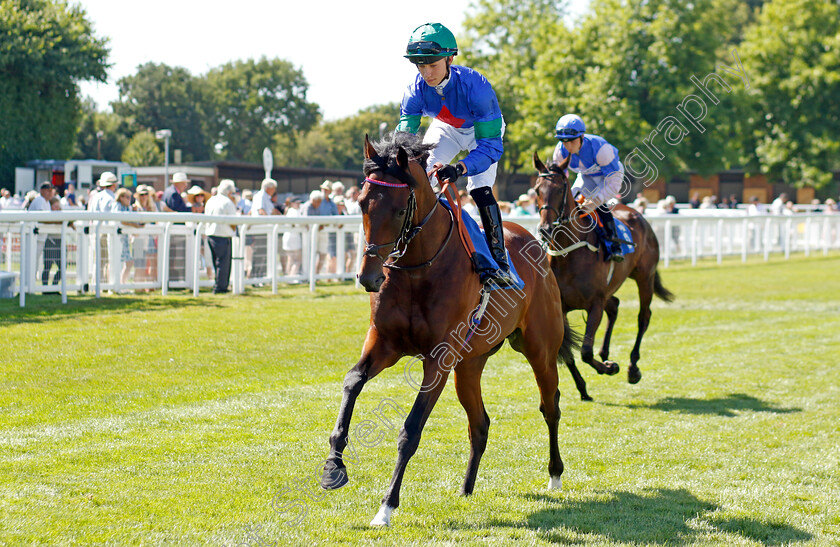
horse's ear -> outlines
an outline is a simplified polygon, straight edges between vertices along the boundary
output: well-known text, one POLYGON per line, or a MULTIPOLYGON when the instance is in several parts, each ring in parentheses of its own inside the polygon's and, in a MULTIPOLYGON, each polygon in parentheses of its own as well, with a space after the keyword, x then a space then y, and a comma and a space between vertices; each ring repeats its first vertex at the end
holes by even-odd
POLYGON ((569 163, 571 159, 571 154, 569 154, 561 163, 557 165, 557 168, 562 171, 565 171, 568 167, 569 163))
POLYGON ((396 162, 399 167, 404 171, 409 171, 409 161, 407 153, 403 147, 399 147, 396 156, 396 162))
POLYGON ((533 164, 535 168, 536 168, 538 172, 543 173, 547 171, 547 169, 543 162, 540 159, 537 151, 535 151, 533 157, 533 164))
POLYGON ((369 140, 368 134, 366 132, 364 142, 364 155, 366 159, 373 159, 379 156, 378 155, 375 149, 372 145, 369 140))

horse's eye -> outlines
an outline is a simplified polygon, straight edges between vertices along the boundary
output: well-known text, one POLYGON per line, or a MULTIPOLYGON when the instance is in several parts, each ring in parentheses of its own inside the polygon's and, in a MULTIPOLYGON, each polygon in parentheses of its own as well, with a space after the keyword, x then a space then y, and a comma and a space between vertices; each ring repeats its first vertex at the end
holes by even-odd
POLYGON ((398 211, 397 216, 401 217, 405 216, 406 212, 406 209, 402 209, 398 211))

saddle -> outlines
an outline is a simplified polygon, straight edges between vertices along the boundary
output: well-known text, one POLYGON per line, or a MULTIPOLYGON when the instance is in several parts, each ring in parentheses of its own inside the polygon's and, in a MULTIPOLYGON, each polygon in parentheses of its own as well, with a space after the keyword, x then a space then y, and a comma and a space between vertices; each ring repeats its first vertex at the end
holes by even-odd
MULTIPOLYGON (((595 232, 598 238, 599 248, 603 248, 608 255, 612 243, 619 243, 620 251, 621 256, 632 253, 635 247, 630 230, 623 222, 614 215, 612 217, 615 227, 615 234, 611 238, 600 216, 596 209, 587 213, 581 214, 579 218, 589 217, 595 228, 595 232)), ((583 202, 585 198, 581 195, 577 195, 576 201, 580 206, 583 202)))
MULTIPOLYGON (((440 195, 439 200, 446 208, 451 210, 456 221, 461 242, 473 266, 473 271, 477 273, 484 269, 498 269, 498 265, 492 255, 483 232, 474 219, 460 208, 460 202, 450 189, 450 183, 446 183, 440 195)), ((524 289, 524 282, 516 271, 508 250, 507 255, 510 272, 517 284, 513 287, 501 287, 491 284, 487 286, 487 290, 506 289, 511 289, 515 288, 520 290, 524 289)))

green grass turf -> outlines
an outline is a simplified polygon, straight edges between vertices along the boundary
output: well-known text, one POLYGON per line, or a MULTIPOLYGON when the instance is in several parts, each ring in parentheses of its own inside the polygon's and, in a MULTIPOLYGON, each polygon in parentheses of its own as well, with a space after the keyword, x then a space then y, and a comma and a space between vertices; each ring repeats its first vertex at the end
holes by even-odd
MULTIPOLYGON (((492 428, 473 497, 458 497, 468 454, 466 419, 451 385, 444 391, 406 473, 400 506, 389 530, 369 529, 395 464, 397 432, 385 429, 381 443, 356 444, 356 462, 349 464, 350 484, 335 492, 315 488, 337 412, 343 376, 359 355, 368 319, 368 296, 348 285, 324 285, 313 295, 304 288, 285 288, 277 296, 257 291, 238 297, 190 296, 74 297, 63 307, 57 295, 30 296, 23 311, 16 299, 0 301, 0 545, 49 544, 182 545, 479 545, 504 543, 610 545, 838 545, 840 530, 840 256, 810 258, 675 266, 662 271, 665 285, 678 296, 673 305, 654 300, 652 323, 642 347, 642 383, 628 385, 625 372, 635 333, 637 306, 635 286, 624 286, 611 357, 623 365, 620 376, 606 377, 579 363, 595 402, 581 402, 568 373, 561 369, 561 452, 566 466, 563 491, 547 491, 547 430, 538 409, 538 392, 526 361, 507 346, 489 361, 482 385, 492 428)), ((354 421, 377 420, 374 411, 385 397, 408 409, 415 395, 402 376, 405 360, 370 382, 357 403, 354 421)), ((581 329, 581 313, 571 319, 581 329)))

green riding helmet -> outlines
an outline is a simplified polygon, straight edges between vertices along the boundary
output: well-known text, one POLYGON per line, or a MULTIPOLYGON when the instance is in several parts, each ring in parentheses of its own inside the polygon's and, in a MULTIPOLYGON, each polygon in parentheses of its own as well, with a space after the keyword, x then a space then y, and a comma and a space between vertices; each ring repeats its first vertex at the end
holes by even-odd
POLYGON ((440 23, 426 23, 418 27, 413 31, 406 49, 405 57, 415 64, 431 64, 442 58, 456 55, 458 52, 456 40, 452 32, 440 23))

